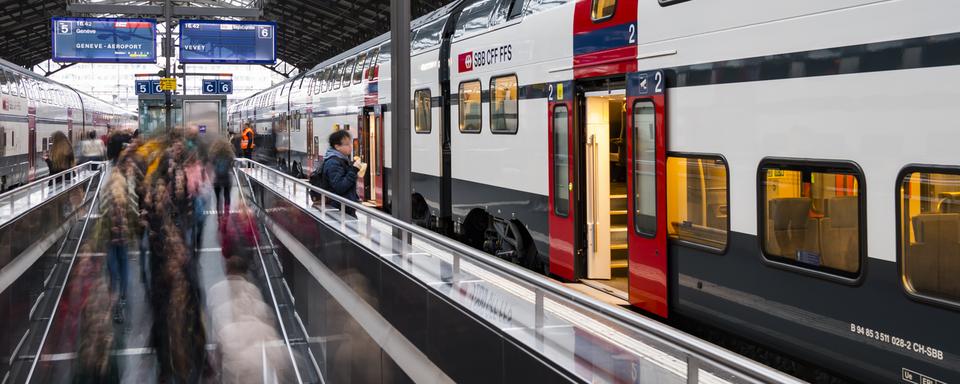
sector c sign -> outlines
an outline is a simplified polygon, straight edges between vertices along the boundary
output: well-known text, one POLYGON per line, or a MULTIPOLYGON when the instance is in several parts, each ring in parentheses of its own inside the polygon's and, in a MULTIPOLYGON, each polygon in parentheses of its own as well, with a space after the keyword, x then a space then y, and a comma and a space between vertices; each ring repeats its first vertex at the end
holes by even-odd
POLYGON ((53 61, 60 62, 127 63, 156 63, 156 21, 151 19, 87 18, 71 18, 53 17, 51 21, 52 33, 53 61))

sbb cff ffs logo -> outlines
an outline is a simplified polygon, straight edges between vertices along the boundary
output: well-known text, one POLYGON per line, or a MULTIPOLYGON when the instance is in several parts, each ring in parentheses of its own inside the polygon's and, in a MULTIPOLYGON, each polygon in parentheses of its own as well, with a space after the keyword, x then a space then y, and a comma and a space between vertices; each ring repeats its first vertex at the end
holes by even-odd
POLYGON ((512 61, 512 45, 504 45, 499 47, 478 51, 469 51, 458 55, 459 73, 468 72, 480 67, 512 61))

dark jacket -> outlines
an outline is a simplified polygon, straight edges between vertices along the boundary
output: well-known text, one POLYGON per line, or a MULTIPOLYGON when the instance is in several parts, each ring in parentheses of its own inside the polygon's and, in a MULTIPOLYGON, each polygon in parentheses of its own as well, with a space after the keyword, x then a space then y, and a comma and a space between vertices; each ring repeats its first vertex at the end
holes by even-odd
MULTIPOLYGON (((333 148, 329 148, 324 155, 324 160, 322 166, 322 188, 355 202, 359 202, 359 197, 357 193, 357 185, 358 169, 351 164, 347 157, 333 148)), ((339 208, 339 204, 333 201, 330 205, 335 208, 339 208)))

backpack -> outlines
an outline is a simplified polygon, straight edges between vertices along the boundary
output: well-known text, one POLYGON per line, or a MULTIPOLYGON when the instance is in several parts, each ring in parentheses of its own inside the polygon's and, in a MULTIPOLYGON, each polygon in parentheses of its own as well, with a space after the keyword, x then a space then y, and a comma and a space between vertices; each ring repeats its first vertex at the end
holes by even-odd
MULTIPOLYGON (((309 176, 309 183, 313 186, 323 189, 326 189, 323 176, 323 166, 324 162, 322 159, 315 165, 314 169, 309 176)), ((320 194, 311 190, 310 193, 311 198, 316 201, 320 199, 320 194)))

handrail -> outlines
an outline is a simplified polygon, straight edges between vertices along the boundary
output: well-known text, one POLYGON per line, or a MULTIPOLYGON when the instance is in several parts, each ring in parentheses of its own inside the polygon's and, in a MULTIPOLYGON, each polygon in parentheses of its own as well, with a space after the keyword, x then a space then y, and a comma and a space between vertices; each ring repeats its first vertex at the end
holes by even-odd
POLYGON ((343 219, 346 206, 373 217, 394 227, 449 249, 478 263, 495 270, 504 276, 531 285, 593 311, 680 349, 689 354, 732 370, 756 380, 779 382, 801 382, 795 378, 730 351, 704 341, 693 336, 641 315, 613 306, 601 303, 586 294, 573 290, 533 272, 427 230, 399 220, 382 212, 344 198, 257 162, 247 159, 236 159, 238 163, 257 170, 261 173, 265 170, 273 175, 282 177, 297 185, 321 195, 321 207, 325 206, 325 199, 333 199, 341 204, 340 214, 343 219))
POLYGON ((47 176, 24 185, 0 194, 0 209, 9 205, 10 216, 0 220, 0 227, 2 227, 28 212, 33 208, 28 206, 22 212, 14 212, 15 205, 18 197, 22 197, 26 196, 28 205, 31 203, 31 195, 36 192, 38 188, 43 193, 38 203, 46 201, 51 195, 55 195, 66 190, 67 176, 70 176, 70 180, 75 183, 83 176, 82 171, 92 171, 91 176, 95 175, 96 169, 92 169, 94 166, 103 167, 106 162, 93 162, 91 161, 60 172, 56 174, 47 176))
MULTIPOLYGON (((95 209, 99 209, 98 199, 107 174, 104 163, 101 163, 101 168, 94 170, 94 178, 99 173, 100 176, 95 187, 92 183, 88 186, 86 193, 89 194, 91 186, 95 188, 92 196, 91 200, 86 200, 86 195, 84 196, 84 200, 89 206, 86 214, 83 219, 83 223, 75 246, 62 283, 56 297, 54 306, 32 360, 25 383, 30 383, 41 357, 47 339, 50 331, 60 307, 61 301, 74 265, 93 213, 95 209)), ((68 231, 67 237, 72 229, 71 227, 68 231)))

